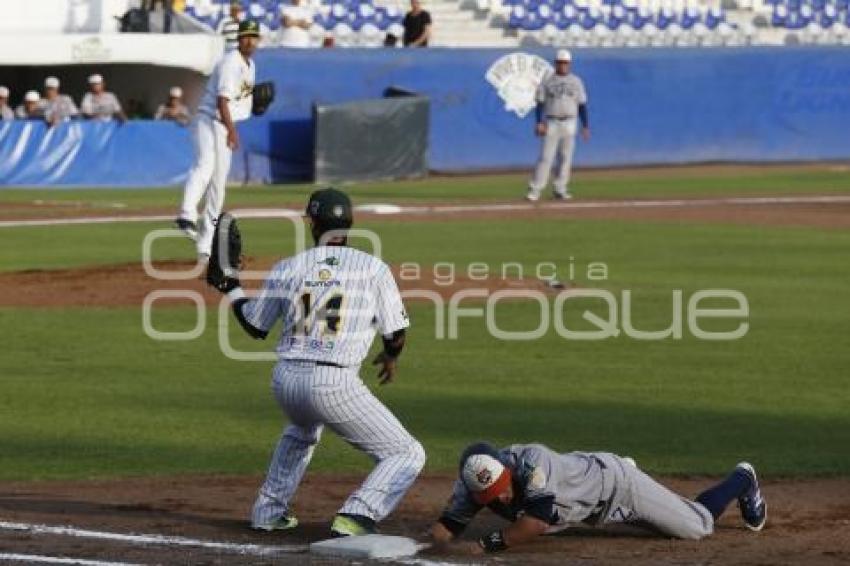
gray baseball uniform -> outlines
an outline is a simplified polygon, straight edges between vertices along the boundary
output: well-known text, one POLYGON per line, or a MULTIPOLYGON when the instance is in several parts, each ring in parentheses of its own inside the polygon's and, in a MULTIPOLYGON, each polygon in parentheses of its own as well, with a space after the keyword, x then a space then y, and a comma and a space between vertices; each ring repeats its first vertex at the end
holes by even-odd
POLYGON ((24 104, 20 104, 15 111, 15 118, 21 120, 27 120, 44 119, 44 108, 40 105, 36 107, 32 114, 28 113, 24 104))
POLYGON ((554 188, 557 195, 566 195, 573 155, 579 105, 587 104, 587 97, 584 85, 580 78, 573 74, 561 75, 554 73, 543 80, 537 89, 536 98, 537 102, 543 105, 543 119, 546 125, 546 132, 542 139, 541 152, 534 174, 528 187, 536 198, 548 183, 550 173, 557 154, 559 158, 558 168, 554 182, 554 188))
MULTIPOLYGON (((684 498, 667 489, 636 467, 614 454, 601 452, 573 452, 561 454, 539 444, 508 446, 499 452, 500 459, 512 472, 515 495, 510 505, 504 505, 497 500, 488 505, 492 511, 512 522, 524 514, 543 520, 551 526, 549 532, 556 532, 579 523, 594 525, 621 521, 624 513, 633 519, 648 522, 667 535, 688 539, 698 539, 713 533, 713 519, 711 513, 701 504, 684 498)), ((456 480, 451 498, 439 520, 456 535, 470 522, 482 506, 476 503, 461 480, 456 480)))
POLYGON ((189 124, 191 120, 191 115, 187 106, 181 103, 180 103, 173 109, 166 104, 162 104, 158 107, 154 117, 155 120, 171 120, 183 125, 189 124))
POLYGON ((103 92, 97 95, 90 92, 83 97, 80 108, 81 112, 88 117, 94 119, 102 121, 110 121, 114 116, 122 111, 120 103, 115 95, 110 92, 103 92))
POLYGON ((78 115, 79 111, 75 103, 69 95, 60 94, 52 100, 44 100, 45 118, 48 122, 61 122, 72 118, 78 115))
POLYGON ((283 330, 276 350, 281 361, 275 367, 272 386, 276 399, 292 422, 284 430, 276 449, 265 481, 254 506, 252 520, 255 525, 264 524, 285 514, 310 461, 325 424, 351 445, 369 454, 378 463, 362 486, 349 497, 339 512, 364 516, 380 521, 392 511, 415 480, 425 461, 425 451, 389 410, 371 393, 358 376, 359 366, 367 354, 376 331, 386 336, 409 325, 397 285, 387 265, 373 256, 348 247, 318 246, 282 262, 273 269, 259 297, 248 302, 242 312, 253 327, 266 331, 273 327, 277 320, 283 319, 283 330))
POLYGON ((9 120, 15 120, 15 114, 13 110, 9 106, 4 104, 4 105, 0 106, 0 121, 9 120))

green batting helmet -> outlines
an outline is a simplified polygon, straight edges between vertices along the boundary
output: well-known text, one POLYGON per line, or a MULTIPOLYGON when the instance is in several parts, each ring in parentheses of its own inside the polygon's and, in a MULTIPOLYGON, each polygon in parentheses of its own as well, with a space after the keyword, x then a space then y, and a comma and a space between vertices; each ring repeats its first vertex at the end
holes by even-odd
POLYGON ((349 229, 353 223, 353 208, 349 197, 343 192, 333 188, 325 188, 314 192, 310 197, 305 212, 313 221, 315 226, 323 232, 329 230, 349 229))

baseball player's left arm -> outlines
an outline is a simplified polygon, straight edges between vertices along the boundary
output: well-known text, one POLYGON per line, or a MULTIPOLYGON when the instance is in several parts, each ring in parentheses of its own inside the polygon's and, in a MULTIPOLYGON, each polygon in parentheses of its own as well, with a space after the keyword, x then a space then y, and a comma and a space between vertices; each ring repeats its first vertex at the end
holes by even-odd
POLYGON ((544 136, 546 133, 546 125, 544 113, 544 106, 546 97, 544 84, 547 78, 545 77, 538 86, 535 93, 535 102, 536 100, 535 113, 536 120, 535 127, 535 133, 539 136, 544 136))
POLYGON ((578 114, 582 126, 581 133, 582 139, 586 141, 589 140, 590 136, 589 121, 587 109, 587 94, 583 82, 579 81, 580 88, 578 102, 578 114))
POLYGON ((117 97, 113 94, 111 97, 111 103, 113 110, 113 116, 121 123, 127 122, 128 118, 123 109, 117 97))
POLYGON ((430 541, 439 548, 446 546, 460 536, 482 507, 471 499, 468 491, 461 480, 455 480, 452 494, 448 503, 438 519, 431 527, 429 531, 430 541))
POLYGON ((397 360, 406 342, 406 329, 409 325, 409 319, 401 298, 399 290, 391 272, 387 266, 383 265, 377 278, 376 287, 376 321, 383 340, 384 349, 373 361, 373 365, 381 365, 378 376, 380 385, 391 383, 397 371, 397 360))
POLYGON ((232 309, 237 320, 245 332, 255 339, 265 339, 279 317, 283 314, 282 293, 279 286, 278 268, 276 267, 268 276, 259 295, 252 299, 246 297, 241 287, 237 287, 226 294, 232 299, 232 309))

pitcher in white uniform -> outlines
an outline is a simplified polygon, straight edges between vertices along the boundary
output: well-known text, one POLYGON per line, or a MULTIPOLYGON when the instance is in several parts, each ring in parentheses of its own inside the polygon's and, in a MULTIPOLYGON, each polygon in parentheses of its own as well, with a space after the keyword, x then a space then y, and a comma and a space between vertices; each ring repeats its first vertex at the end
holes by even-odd
POLYGON ((232 152, 239 147, 239 138, 235 124, 251 117, 253 99, 252 94, 255 81, 255 67, 252 57, 259 43, 259 26, 255 21, 247 20, 239 24, 237 49, 227 52, 217 64, 207 84, 195 119, 192 125, 192 135, 195 154, 195 161, 185 184, 182 203, 176 223, 177 228, 196 241, 199 260, 204 261, 209 258, 215 224, 223 208, 227 178, 231 164, 232 152), (205 198, 202 217, 199 222, 198 208, 202 198, 205 198))
POLYGON ((234 313, 244 329, 255 338, 264 338, 280 318, 284 326, 277 346, 278 362, 273 372, 272 390, 290 423, 284 428, 252 512, 252 528, 266 531, 291 529, 298 524, 290 505, 325 426, 354 447, 370 455, 377 466, 338 511, 331 528, 332 536, 373 534, 376 524, 390 514, 416 479, 425 462, 424 448, 370 391, 357 375, 377 330, 383 337, 384 349, 372 364, 380 366, 380 384, 390 383, 396 372, 396 361, 404 345, 409 322, 398 288, 389 267, 380 259, 347 246, 347 232, 353 223, 351 202, 345 193, 332 189, 322 189, 311 195, 306 211, 316 246, 278 263, 268 277, 258 298, 246 299, 238 286, 229 292, 234 313))
POLYGON ((536 94, 536 120, 535 133, 541 140, 541 152, 529 186, 526 198, 530 201, 537 201, 548 183, 551 171, 557 159, 557 171, 553 182, 555 199, 571 198, 568 188, 577 128, 577 120, 581 121, 581 136, 585 141, 589 140, 590 134, 587 110, 587 94, 582 80, 570 71, 572 56, 568 50, 562 49, 557 52, 555 63, 555 72, 544 79, 538 87, 536 94))

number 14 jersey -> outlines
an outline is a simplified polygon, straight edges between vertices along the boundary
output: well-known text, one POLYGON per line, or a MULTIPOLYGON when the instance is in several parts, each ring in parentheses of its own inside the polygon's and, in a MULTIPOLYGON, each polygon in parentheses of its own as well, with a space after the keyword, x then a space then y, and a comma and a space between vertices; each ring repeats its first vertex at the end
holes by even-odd
POLYGON ((362 251, 342 246, 318 246, 280 262, 273 267, 258 296, 241 307, 246 320, 256 328, 269 332, 279 318, 283 320, 283 327, 276 351, 280 359, 321 361, 346 366, 358 366, 368 353, 376 331, 385 336, 410 325, 397 285, 389 268, 383 261, 362 251))

